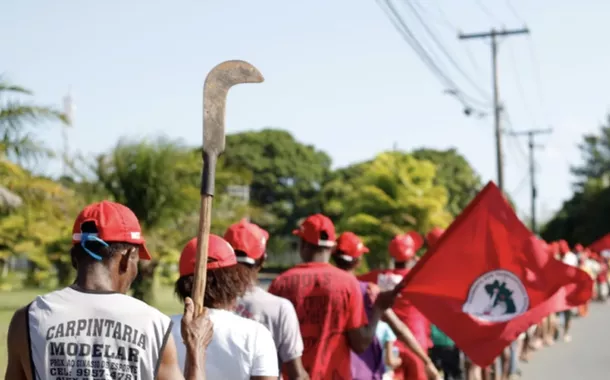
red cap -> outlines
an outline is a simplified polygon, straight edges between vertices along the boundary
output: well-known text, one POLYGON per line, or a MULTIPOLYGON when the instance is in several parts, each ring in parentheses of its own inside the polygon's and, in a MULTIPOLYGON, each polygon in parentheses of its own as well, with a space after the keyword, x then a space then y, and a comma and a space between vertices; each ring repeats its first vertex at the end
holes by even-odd
POLYGON ((337 245, 336 250, 342 253, 340 257, 348 261, 352 261, 357 258, 359 258, 363 254, 369 252, 369 249, 364 245, 359 237, 355 234, 351 232, 343 232, 337 240, 337 245))
POLYGON ((72 243, 75 245, 81 243, 82 231, 82 224, 86 222, 94 222, 98 233, 92 235, 106 242, 121 242, 139 245, 139 257, 144 260, 150 260, 151 256, 145 245, 145 241, 142 235, 141 227, 137 218, 133 212, 127 207, 118 203, 107 201, 104 201, 88 205, 81 211, 74 222, 72 234, 72 243))
POLYGON ((441 236, 444 232, 444 229, 442 229, 438 227, 434 227, 426 236, 428 247, 433 247, 437 242, 441 236))
POLYGON ((241 221, 230 226, 226 231, 223 238, 232 246, 234 250, 243 252, 248 256, 244 257, 237 257, 237 261, 253 264, 265 254, 267 241, 269 237, 269 233, 255 224, 251 223, 244 219, 241 220, 241 221))
MULTIPOLYGON (((228 242, 219 236, 210 233, 208 247, 208 258, 207 269, 209 270, 227 267, 238 264, 237 262, 234 250, 228 242)), ((185 246, 182 251, 179 261, 179 272, 180 276, 190 275, 194 274, 196 262, 197 250, 197 238, 192 238, 185 246)))
POLYGON ((389 245, 388 249, 391 255, 395 260, 400 262, 404 261, 408 261, 414 257, 417 250, 420 249, 423 244, 423 238, 417 233, 413 231, 404 234, 398 235, 393 238, 389 245))
POLYGON ((294 230, 293 234, 298 236, 307 242, 316 246, 329 247, 334 247, 336 243, 335 242, 336 236, 334 224, 329 218, 321 214, 315 214, 306 218, 301 225, 299 229, 294 230), (328 237, 325 241, 321 239, 321 235, 322 231, 326 233, 328 237))

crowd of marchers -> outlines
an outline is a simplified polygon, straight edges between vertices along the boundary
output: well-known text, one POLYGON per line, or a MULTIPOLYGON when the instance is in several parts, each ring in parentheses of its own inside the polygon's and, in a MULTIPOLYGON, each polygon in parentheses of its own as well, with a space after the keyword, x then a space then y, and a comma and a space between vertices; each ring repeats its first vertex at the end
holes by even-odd
MULTIPOLYGON (((507 379, 518 375, 518 360, 528 360, 531 352, 560 339, 568 341, 571 315, 587 315, 587 306, 551 314, 519 336, 490 367, 477 367, 443 331, 431 323, 402 293, 406 286, 405 277, 418 263, 417 251, 433 249, 445 231, 435 227, 424 238, 413 231, 397 235, 387 245, 392 267, 356 276, 358 267, 369 250, 357 235, 348 231, 337 234, 333 222, 322 214, 309 215, 294 232, 299 241, 298 249, 302 262, 276 277, 266 291, 257 284, 258 274, 265 264, 268 233, 257 225, 244 220, 230 226, 223 236, 210 235, 208 245, 207 280, 203 301, 205 313, 195 316, 192 298, 197 251, 197 238, 190 240, 183 249, 180 258, 175 293, 185 304, 184 314, 167 316, 147 304, 126 295, 137 274, 139 260, 151 259, 138 220, 131 210, 118 203, 105 201, 89 205, 78 215, 73 227, 71 258, 78 275, 71 286, 38 297, 14 314, 8 333, 8 365, 5 380, 28 380, 57 378, 170 380, 181 379, 273 380, 278 379, 346 380, 507 379)), ((564 241, 548 244, 549 255, 572 266, 578 266, 596 280, 595 292, 603 299, 608 295, 608 267, 606 259, 579 246, 572 253, 564 241)))

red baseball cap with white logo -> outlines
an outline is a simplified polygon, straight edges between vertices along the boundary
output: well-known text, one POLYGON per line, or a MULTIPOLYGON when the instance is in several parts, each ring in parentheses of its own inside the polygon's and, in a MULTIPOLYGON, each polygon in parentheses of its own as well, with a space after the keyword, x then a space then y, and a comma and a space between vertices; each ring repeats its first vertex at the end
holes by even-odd
POLYGON ((139 245, 139 257, 144 260, 150 260, 151 256, 145 245, 145 241, 142 235, 141 227, 137 218, 133 212, 127 207, 118 203, 107 201, 104 201, 88 205, 81 211, 74 222, 72 234, 72 243, 75 245, 81 243, 81 239, 83 235, 82 226, 85 222, 94 222, 98 233, 88 235, 93 236, 105 242, 121 242, 139 245))
POLYGON ((254 264, 265 254, 267 241, 269 237, 269 233, 257 225, 242 219, 241 221, 230 226, 226 231, 223 238, 232 246, 235 251, 242 251, 247 255, 246 257, 240 256, 237 257, 237 261, 250 264, 254 264))
POLYGON ((444 232, 444 230, 438 227, 434 227, 431 231, 430 230, 426 236, 426 238, 428 247, 430 248, 436 245, 441 236, 444 232))
POLYGON ((336 237, 335 227, 332 221, 324 215, 320 214, 315 214, 306 218, 301 225, 300 228, 293 231, 294 235, 298 236, 307 242, 316 246, 329 247, 334 247, 336 243, 335 241, 336 237), (322 233, 327 235, 326 239, 321 238, 322 233))
POLYGON ((393 238, 389 245, 388 249, 390 254, 396 261, 401 262, 407 261, 412 259, 415 257, 415 253, 422 247, 423 243, 423 238, 417 233, 413 231, 404 234, 398 235, 393 238))
POLYGON ((369 253, 369 250, 363 243, 359 237, 355 234, 351 232, 344 232, 338 237, 337 242, 336 250, 339 254, 338 256, 347 261, 352 261, 360 257, 365 253, 369 253))
MULTIPOLYGON (((207 269, 210 270, 232 266, 237 264, 236 256, 234 250, 228 242, 218 235, 210 234, 208 244, 208 258, 207 269)), ((197 238, 192 238, 185 246, 182 251, 179 261, 179 272, 180 276, 185 276, 194 274, 197 255, 197 238)))

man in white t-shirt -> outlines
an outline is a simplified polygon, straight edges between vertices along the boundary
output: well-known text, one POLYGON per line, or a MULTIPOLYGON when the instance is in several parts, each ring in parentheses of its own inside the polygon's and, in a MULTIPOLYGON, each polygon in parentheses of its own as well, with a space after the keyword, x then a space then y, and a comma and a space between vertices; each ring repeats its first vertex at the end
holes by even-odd
MULTIPOLYGON (((564 264, 576 267, 579 267, 579 260, 577 255, 570 250, 568 243, 564 240, 559 240, 559 250, 562 256, 562 261, 564 264)), ((571 323, 572 311, 573 310, 569 309, 563 312, 563 338, 565 342, 571 342, 571 337, 569 334, 571 323)))
MULTIPOLYGON (((273 336, 279 361, 285 380, 304 380, 310 378, 302 365, 301 357, 303 352, 303 342, 297 315, 292 303, 286 299, 271 294, 257 286, 254 286, 239 299, 236 311, 241 316, 258 321, 267 327, 273 336)), ((268 232, 256 225, 243 220, 230 226, 225 233, 224 238, 235 250, 238 262, 251 273, 252 283, 256 284, 259 272, 262 268, 266 255, 266 243, 269 236, 268 232)))
MULTIPOLYGON (((242 296, 251 286, 251 275, 248 269, 238 264, 234 250, 224 239, 216 235, 210 235, 208 247, 207 280, 203 303, 209 309, 209 315, 214 327, 213 338, 206 351, 206 374, 208 379, 229 380, 277 380, 279 372, 276 348, 271 334, 267 328, 259 322, 241 317, 234 313, 238 297, 242 296)), ((197 246, 197 239, 193 238, 183 249, 179 263, 180 276, 175 286, 175 292, 182 299, 192 295, 197 246)), ((178 343, 178 354, 180 361, 184 366, 184 347, 178 343)), ((171 317, 177 327, 182 316, 177 314, 171 317)), ((180 330, 175 328, 172 335, 179 338, 180 330)))

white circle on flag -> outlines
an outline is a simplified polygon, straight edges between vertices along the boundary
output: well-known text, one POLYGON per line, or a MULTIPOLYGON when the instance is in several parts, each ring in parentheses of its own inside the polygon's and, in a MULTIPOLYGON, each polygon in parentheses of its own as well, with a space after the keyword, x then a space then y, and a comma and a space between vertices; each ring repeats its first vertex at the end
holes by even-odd
POLYGON ((468 298, 462 308, 463 312, 468 314, 477 319, 488 322, 503 322, 508 321, 526 312, 529 307, 529 297, 525 288, 519 277, 507 270, 495 270, 486 273, 477 278, 471 286, 468 294, 468 298))
POLYGON ((377 284, 381 291, 386 291, 394 289, 394 287, 402 281, 403 276, 396 274, 390 273, 382 274, 378 275, 377 284))

